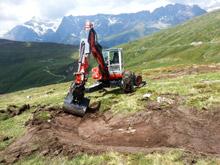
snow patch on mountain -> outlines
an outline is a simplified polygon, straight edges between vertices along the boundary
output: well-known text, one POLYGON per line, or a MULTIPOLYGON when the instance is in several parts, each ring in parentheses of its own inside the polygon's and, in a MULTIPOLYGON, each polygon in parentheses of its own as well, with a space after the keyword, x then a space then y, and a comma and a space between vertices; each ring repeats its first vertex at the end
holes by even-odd
POLYGON ((93 22, 93 26, 97 28, 101 26, 103 24, 98 20, 100 19, 95 19, 93 22))
POLYGON ((159 20, 160 21, 165 21, 169 19, 169 18, 166 17, 168 16, 161 16, 159 20))
POLYGON ((75 24, 77 24, 79 21, 79 19, 74 19, 75 24))
POLYGON ((109 17, 108 20, 108 26, 110 26, 114 24, 119 23, 118 20, 120 18, 111 17, 113 18, 109 17))
POLYGON ((37 17, 33 17, 32 20, 29 21, 24 23, 22 26, 26 27, 33 30, 35 32, 39 35, 43 35, 49 32, 49 31, 56 32, 57 28, 58 29, 60 22, 58 21, 54 21, 44 20, 37 17))
POLYGON ((180 10, 179 9, 178 14, 186 16, 193 17, 194 15, 194 13, 189 10, 183 11, 184 10, 180 10))

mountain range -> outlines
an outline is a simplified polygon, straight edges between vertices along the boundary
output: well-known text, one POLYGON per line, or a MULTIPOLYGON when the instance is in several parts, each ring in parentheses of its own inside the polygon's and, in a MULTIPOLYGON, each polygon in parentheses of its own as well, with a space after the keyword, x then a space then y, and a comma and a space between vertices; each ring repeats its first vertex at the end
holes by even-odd
MULTIPOLYGON (((189 64, 220 63, 220 17, 219 19, 220 10, 217 10, 192 19, 178 25, 156 32, 153 34, 137 40, 117 46, 117 48, 123 48, 123 58, 126 70, 137 71, 152 68, 164 66, 176 65, 180 64, 185 65, 189 64)), ((64 44, 31 42, 23 42, 4 40, 0 40, 0 94, 6 93, 28 88, 42 86, 50 84, 74 80, 73 72, 77 71, 78 55, 78 46, 64 44)), ((89 62, 90 64, 90 68, 97 65, 95 59, 91 57, 89 62)))
POLYGON ((119 44, 126 43, 153 33, 154 32, 179 24, 194 17, 201 15, 207 12, 196 5, 191 6, 187 5, 175 4, 169 4, 169 5, 155 9, 153 12, 146 11, 142 11, 135 13, 113 15, 107 14, 100 14, 89 16, 64 16, 60 24, 59 22, 46 21, 35 17, 31 20, 21 25, 18 25, 5 34, 4 37, 6 39, 29 42, 29 41, 46 42, 52 42, 68 44, 79 44, 81 30, 83 29, 87 20, 89 20, 93 22, 95 30, 96 30, 99 38, 100 43, 104 46, 112 47, 119 44))

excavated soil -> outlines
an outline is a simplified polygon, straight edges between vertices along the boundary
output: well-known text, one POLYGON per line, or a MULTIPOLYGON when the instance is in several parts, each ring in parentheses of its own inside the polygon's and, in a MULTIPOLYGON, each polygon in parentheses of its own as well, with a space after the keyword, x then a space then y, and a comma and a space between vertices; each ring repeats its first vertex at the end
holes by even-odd
POLYGON ((9 105, 6 110, 0 110, 0 118, 1 120, 5 120, 9 118, 13 117, 17 115, 20 115, 25 112, 25 111, 30 109, 30 105, 29 104, 25 104, 23 105, 20 107, 19 107, 15 105, 9 105), (3 116, 5 117, 2 117, 3 116))
POLYGON ((60 108, 56 107, 48 108, 48 109, 40 107, 34 113, 33 118, 26 123, 28 130, 24 135, 10 144, 1 159, 1 162, 10 163, 16 162, 26 156, 34 155, 36 153, 41 153, 45 156, 68 156, 70 159, 83 153, 92 154, 99 154, 107 151, 130 152, 130 153, 141 152, 151 153, 157 151, 165 152, 170 150, 172 148, 181 148, 193 152, 198 152, 220 155, 220 109, 214 109, 206 111, 199 111, 176 105, 171 105, 168 107, 163 107, 158 103, 146 104, 145 109, 133 115, 125 116, 121 114, 114 116, 113 117, 109 111, 100 116, 98 111, 100 103, 93 103, 87 113, 83 118, 64 113, 60 108), (37 118, 38 114, 43 111, 49 111, 51 115, 50 119, 41 119, 37 118))

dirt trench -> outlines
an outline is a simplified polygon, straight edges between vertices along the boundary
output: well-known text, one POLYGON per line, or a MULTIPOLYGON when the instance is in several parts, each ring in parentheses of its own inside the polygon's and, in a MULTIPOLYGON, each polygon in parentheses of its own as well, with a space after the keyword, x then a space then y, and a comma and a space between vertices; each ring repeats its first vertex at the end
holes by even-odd
POLYGON ((45 108, 40 108, 34 113, 33 118, 26 123, 28 130, 24 135, 10 144, 3 155, 0 161, 4 163, 14 163, 26 156, 30 156, 40 152, 45 156, 67 156, 71 159, 84 153, 91 154, 97 154, 110 151, 127 152, 133 153, 140 152, 153 153, 151 152, 160 151, 164 152, 168 151, 172 148, 179 148, 194 152, 199 152, 220 155, 220 109, 214 109, 206 111, 198 111, 177 106, 161 107, 161 105, 157 103, 145 106, 145 109, 135 114, 127 116, 120 114, 114 116, 108 111, 100 116, 98 112, 99 107, 99 103, 95 103, 90 106, 87 114, 83 118, 64 113, 59 107, 45 108), (51 115, 50 119, 38 119, 36 115, 42 111, 49 111, 51 115))

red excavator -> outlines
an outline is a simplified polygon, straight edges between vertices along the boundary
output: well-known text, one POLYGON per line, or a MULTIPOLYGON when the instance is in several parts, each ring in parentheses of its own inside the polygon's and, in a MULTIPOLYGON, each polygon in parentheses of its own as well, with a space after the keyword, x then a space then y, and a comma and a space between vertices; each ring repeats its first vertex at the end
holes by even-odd
POLYGON ((63 107, 63 111, 82 116, 86 113, 87 108, 89 105, 90 99, 84 97, 85 93, 93 92, 99 90, 103 89, 105 87, 109 87, 113 88, 116 87, 120 87, 126 92, 134 92, 134 85, 137 86, 145 85, 147 82, 142 81, 142 77, 138 74, 136 75, 129 71, 124 71, 123 59, 122 50, 121 48, 116 49, 112 49, 102 50, 102 46, 98 43, 97 34, 93 28, 93 24, 89 21, 87 21, 83 32, 80 44, 79 51, 78 71, 74 73, 76 78, 76 80, 71 84, 69 93, 67 95, 64 101, 63 107), (93 78, 97 80, 97 83, 90 87, 85 87, 86 82, 88 79, 88 73, 89 59, 91 52, 99 65, 92 69, 92 74, 93 78))

